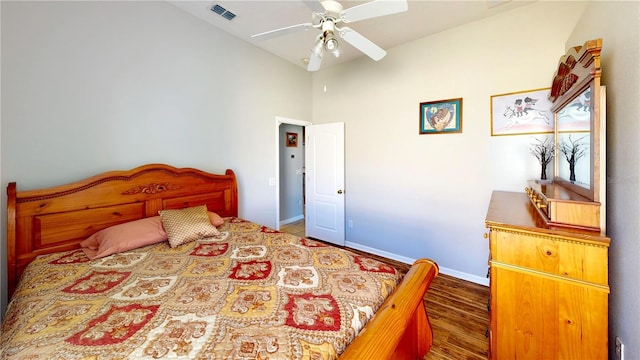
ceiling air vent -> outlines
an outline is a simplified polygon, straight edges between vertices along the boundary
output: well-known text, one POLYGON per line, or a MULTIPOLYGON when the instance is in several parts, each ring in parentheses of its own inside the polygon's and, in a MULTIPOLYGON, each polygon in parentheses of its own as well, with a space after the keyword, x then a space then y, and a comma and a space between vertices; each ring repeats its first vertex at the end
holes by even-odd
POLYGON ((215 12, 223 17, 228 20, 232 20, 236 15, 228 10, 221 6, 216 4, 217 5, 215 5, 211 7, 211 11, 215 12))

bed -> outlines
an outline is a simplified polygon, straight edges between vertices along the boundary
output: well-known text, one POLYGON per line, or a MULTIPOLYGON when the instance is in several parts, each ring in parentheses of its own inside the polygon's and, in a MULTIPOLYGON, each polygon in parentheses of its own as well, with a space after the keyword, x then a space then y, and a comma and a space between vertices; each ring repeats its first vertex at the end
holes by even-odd
POLYGON ((426 291, 438 272, 437 264, 428 259, 418 259, 406 274, 378 260, 318 241, 280 232, 238 217, 238 190, 233 170, 218 175, 192 168, 177 168, 162 164, 149 164, 132 169, 107 172, 74 183, 38 190, 19 191, 15 182, 7 187, 7 270, 10 301, 2 323, 0 359, 120 359, 125 358, 272 359, 421 359, 431 349, 432 333, 424 302, 426 291), (164 231, 165 240, 136 243, 130 224, 152 223, 164 231), (88 241, 126 227, 131 239, 96 257, 106 246, 107 240, 93 247, 88 241), (182 221, 186 212, 194 210, 201 221, 203 207, 209 223, 187 228, 182 221))

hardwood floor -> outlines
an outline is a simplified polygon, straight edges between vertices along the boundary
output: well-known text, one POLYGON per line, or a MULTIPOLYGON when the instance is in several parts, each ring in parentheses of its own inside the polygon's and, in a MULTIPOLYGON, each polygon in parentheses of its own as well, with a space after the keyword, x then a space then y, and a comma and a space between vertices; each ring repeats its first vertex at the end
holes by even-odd
MULTIPOLYGON (((487 307, 489 296, 489 291, 488 287, 463 280, 440 273, 433 281, 427 293, 425 303, 434 334, 434 343, 430 352, 424 360, 466 360, 487 359, 488 353, 488 340, 485 335, 489 321, 487 307)), ((281 226, 280 231, 288 232, 303 237, 305 236, 304 219, 293 223, 281 226)), ((406 272, 411 265, 373 255, 367 254, 393 265, 401 271, 406 272)))
POLYGON ((304 220, 300 220, 295 222, 280 226, 280 231, 290 233, 296 235, 300 237, 305 237, 305 224, 304 220))

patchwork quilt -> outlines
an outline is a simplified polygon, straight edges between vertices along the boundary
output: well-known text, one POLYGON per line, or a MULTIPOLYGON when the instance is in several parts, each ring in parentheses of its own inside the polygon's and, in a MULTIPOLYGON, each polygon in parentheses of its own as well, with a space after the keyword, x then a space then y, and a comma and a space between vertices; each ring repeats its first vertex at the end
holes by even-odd
POLYGON ((1 359, 158 359, 173 358, 196 359, 336 359, 364 326, 399 282, 402 274, 385 263, 319 242, 276 231, 242 219, 226 218, 218 236, 192 242, 173 248, 164 242, 90 261, 81 250, 46 255, 35 259, 27 268, 3 319, 0 352, 1 359))

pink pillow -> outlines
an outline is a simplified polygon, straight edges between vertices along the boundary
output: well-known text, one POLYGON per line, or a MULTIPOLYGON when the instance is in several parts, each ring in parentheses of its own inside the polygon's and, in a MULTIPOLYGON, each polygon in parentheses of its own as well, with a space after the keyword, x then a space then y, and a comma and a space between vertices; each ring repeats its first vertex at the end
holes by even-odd
MULTIPOLYGON (((90 259, 94 259, 156 243, 164 241, 168 238, 159 216, 155 216, 112 226, 99 231, 80 243, 81 248, 90 259)), ((219 226, 223 224, 224 220, 215 212, 208 212, 208 216, 212 225, 219 226)))
POLYGON ((163 227, 159 216, 154 216, 112 226, 99 231, 80 243, 81 248, 90 259, 94 259, 156 243, 167 240, 167 234, 163 227))
POLYGON ((221 225, 225 222, 224 221, 217 213, 209 211, 208 214, 209 219, 212 225, 216 226, 216 227, 221 225))

